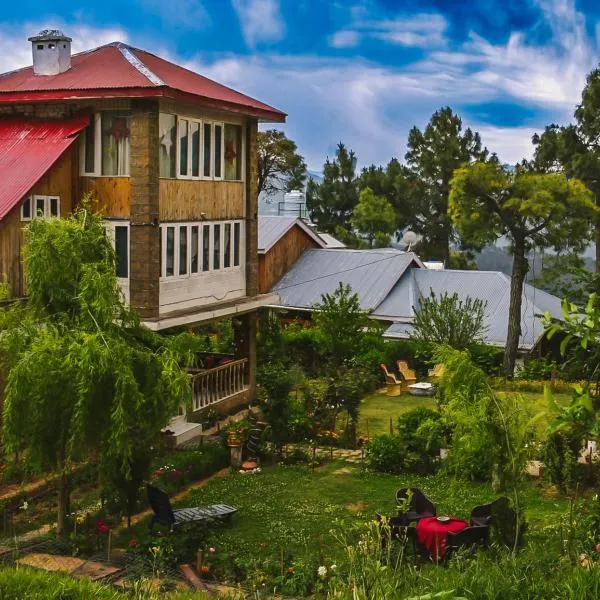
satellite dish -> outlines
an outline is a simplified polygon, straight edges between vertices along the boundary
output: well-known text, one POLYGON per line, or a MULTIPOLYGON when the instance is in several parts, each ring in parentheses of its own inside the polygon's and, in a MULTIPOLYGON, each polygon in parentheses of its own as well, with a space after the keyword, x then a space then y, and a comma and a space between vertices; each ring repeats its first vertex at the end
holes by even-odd
POLYGON ((410 252, 412 246, 418 242, 418 235, 414 232, 409 230, 404 233, 402 237, 402 241, 407 247, 407 251, 410 252))

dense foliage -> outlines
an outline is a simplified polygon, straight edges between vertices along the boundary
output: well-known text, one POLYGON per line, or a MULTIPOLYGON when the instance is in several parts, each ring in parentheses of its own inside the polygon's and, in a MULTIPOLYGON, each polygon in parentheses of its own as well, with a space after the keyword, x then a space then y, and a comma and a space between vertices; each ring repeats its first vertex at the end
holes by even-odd
POLYGON ((298 152, 296 143, 288 138, 282 131, 271 129, 257 133, 258 159, 257 169, 258 175, 258 193, 272 194, 281 190, 290 191, 303 189, 306 178, 306 164, 303 157, 298 152))

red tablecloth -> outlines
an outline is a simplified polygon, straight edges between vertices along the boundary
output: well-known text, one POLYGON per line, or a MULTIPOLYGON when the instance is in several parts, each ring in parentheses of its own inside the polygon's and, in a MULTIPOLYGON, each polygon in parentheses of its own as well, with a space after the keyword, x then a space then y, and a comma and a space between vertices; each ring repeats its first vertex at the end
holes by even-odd
POLYGON ((431 553, 432 558, 436 561, 444 555, 446 550, 446 540, 448 532, 457 532, 462 530, 468 526, 468 522, 464 520, 453 517, 447 522, 439 522, 436 517, 428 517, 420 520, 417 525, 417 534, 419 542, 431 553))

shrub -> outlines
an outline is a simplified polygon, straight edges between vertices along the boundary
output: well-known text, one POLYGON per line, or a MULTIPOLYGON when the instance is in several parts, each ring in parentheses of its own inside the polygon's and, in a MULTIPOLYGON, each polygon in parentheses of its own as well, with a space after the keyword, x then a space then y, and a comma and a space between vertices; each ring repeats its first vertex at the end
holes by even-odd
POLYGON ((565 428, 551 432, 548 436, 542 451, 542 460, 545 465, 544 473, 551 483, 558 485, 564 492, 569 487, 573 485, 577 479, 578 469, 578 460, 583 444, 583 433, 580 429, 570 428, 565 428))
POLYGON ((386 434, 377 436, 367 444, 366 451, 366 461, 369 467, 376 471, 395 474, 399 474, 403 472, 406 455, 406 448, 400 437, 386 434))
POLYGON ((552 373, 556 371, 558 367, 556 362, 542 358, 540 359, 532 359, 526 362, 516 373, 515 378, 521 380, 531 380, 535 381, 552 379, 551 378, 552 373))
POLYGON ((440 412, 424 407, 417 407, 401 415, 397 421, 397 433, 406 445, 408 451, 420 453, 424 455, 437 455, 443 442, 443 428, 440 422, 440 412))
POLYGON ((485 344, 476 344, 469 347, 469 352, 471 357, 471 361, 487 375, 490 376, 497 376, 500 374, 502 365, 504 351, 500 348, 485 344))

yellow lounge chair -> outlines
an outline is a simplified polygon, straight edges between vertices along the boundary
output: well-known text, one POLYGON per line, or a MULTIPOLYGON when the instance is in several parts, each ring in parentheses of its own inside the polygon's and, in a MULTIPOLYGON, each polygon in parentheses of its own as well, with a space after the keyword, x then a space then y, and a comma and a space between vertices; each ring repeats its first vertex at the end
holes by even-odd
POLYGON ((402 381, 397 378, 395 374, 389 372, 386 365, 381 362, 380 366, 385 376, 386 387, 388 396, 400 396, 402 389, 402 381))
POLYGON ((415 372, 411 369, 409 367, 407 362, 403 360, 396 360, 397 364, 398 370, 402 378, 402 383, 403 391, 408 391, 408 386, 415 384, 417 380, 415 372))

